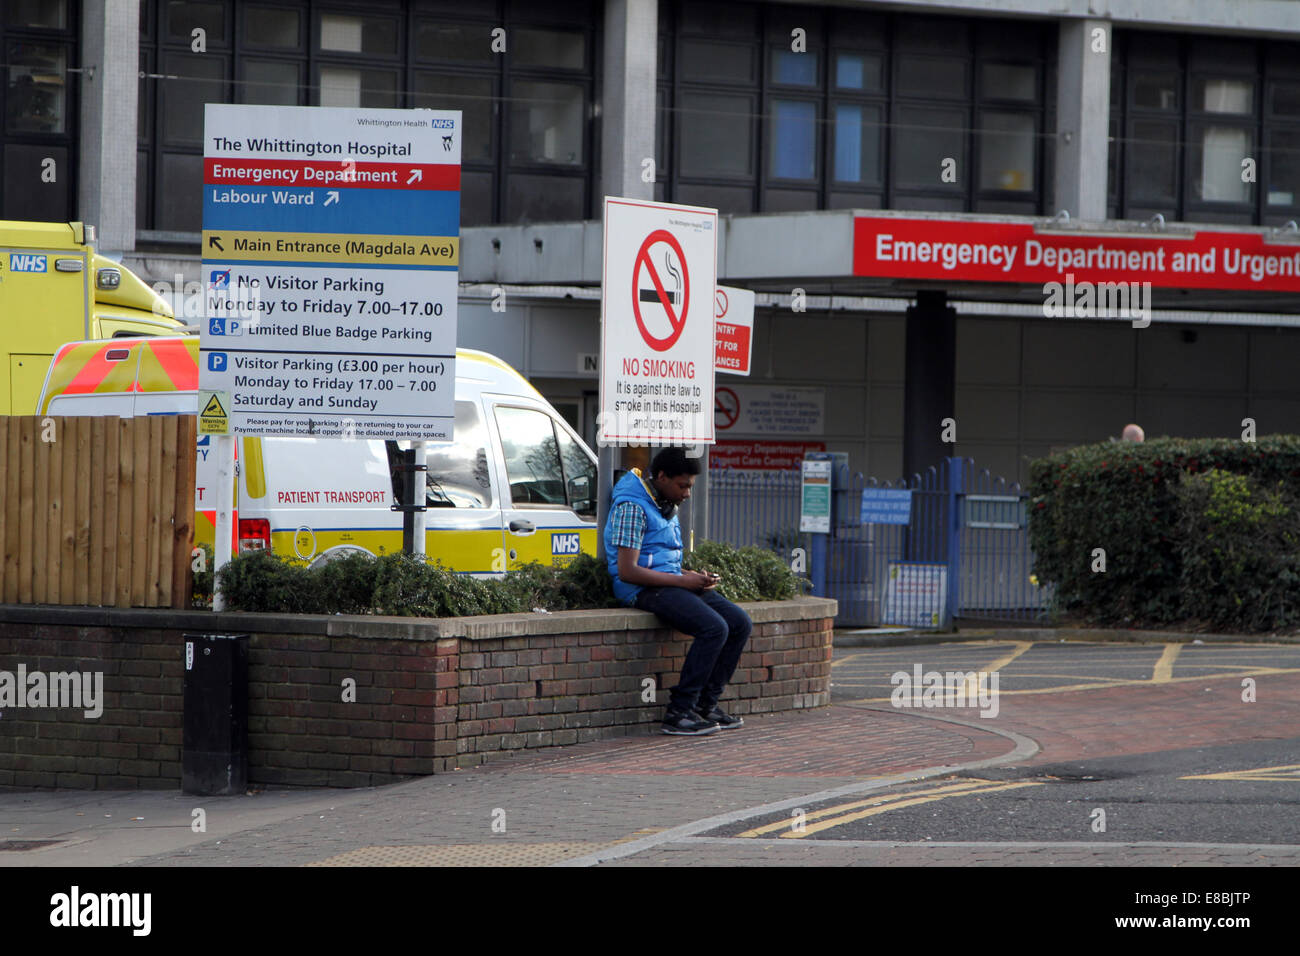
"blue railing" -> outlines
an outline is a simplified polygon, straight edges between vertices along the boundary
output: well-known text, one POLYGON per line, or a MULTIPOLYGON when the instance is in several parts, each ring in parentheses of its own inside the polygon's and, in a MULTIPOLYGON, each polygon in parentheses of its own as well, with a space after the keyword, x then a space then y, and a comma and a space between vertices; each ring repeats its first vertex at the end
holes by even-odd
MULTIPOLYGON (((825 541, 824 591, 839 602, 838 627, 932 622, 918 610, 932 605, 939 582, 945 586, 942 620, 958 617, 1006 620, 1036 620, 1049 604, 1050 592, 1030 582, 1033 560, 1025 524, 1027 495, 1019 486, 975 469, 971 459, 951 458, 907 479, 882 482, 839 466, 834 477, 832 532, 825 541), (864 488, 911 491, 910 516, 906 524, 862 523, 861 506, 864 488)), ((800 547, 808 561, 822 552, 809 535, 799 533, 800 472, 710 471, 709 537, 738 546, 755 545, 774 551, 789 561, 800 547)), ((824 576, 818 571, 808 575, 819 583, 824 576)))

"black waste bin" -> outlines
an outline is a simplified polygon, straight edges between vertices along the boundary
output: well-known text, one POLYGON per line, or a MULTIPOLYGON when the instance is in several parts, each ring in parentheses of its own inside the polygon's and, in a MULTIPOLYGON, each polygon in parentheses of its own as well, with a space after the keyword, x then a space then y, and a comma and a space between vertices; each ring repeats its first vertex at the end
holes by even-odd
POLYGON ((207 795, 241 794, 246 791, 248 776, 247 716, 248 686, 248 634, 184 634, 185 669, 183 718, 182 789, 186 794, 207 795))

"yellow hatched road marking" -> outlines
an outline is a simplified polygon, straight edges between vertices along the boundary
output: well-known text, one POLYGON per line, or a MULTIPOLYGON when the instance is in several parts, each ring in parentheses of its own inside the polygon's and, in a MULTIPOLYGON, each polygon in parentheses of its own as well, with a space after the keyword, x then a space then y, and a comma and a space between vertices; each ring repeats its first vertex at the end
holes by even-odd
MULTIPOLYGON (((998 689, 999 696, 1058 693, 1069 692, 1088 689, 1108 689, 1113 687, 1149 685, 1151 681, 1147 679, 1093 678, 1092 682, 1068 685, 1058 687, 1011 690, 998 689)), ((1218 680, 1251 675, 1278 675, 1300 673, 1300 668, 1256 667, 1243 666, 1244 669, 1237 673, 1205 674, 1182 677, 1172 677, 1165 683, 1181 683, 1193 681, 1218 680)), ((890 696, 875 698, 865 698, 836 702, 840 707, 854 704, 887 703, 891 701, 890 696)))
POLYGON ((1300 764, 1297 764, 1209 774, 1186 776, 1179 778, 1185 780, 1244 781, 1276 781, 1300 783, 1300 764))
MULTIPOLYGON (((933 795, 938 796, 955 795, 983 790, 997 785, 990 781, 965 781, 953 783, 936 785, 900 793, 889 793, 827 808, 806 815, 805 820, 815 820, 864 807, 878 806, 922 795, 933 795)), ((753 828, 737 834, 736 837, 755 837, 789 828, 792 824, 787 819, 753 828)))
POLYGON ((1174 663, 1182 648, 1183 644, 1166 644, 1163 651, 1154 668, 1151 683, 1168 683, 1172 678, 1172 672, 1174 663))
POLYGON ((953 796, 961 796, 976 793, 991 793, 1044 785, 1040 782, 1031 782, 1010 783, 970 789, 964 793, 932 794, 894 802, 837 817, 807 827, 801 832, 790 832, 782 834, 780 838, 803 838, 810 834, 896 809, 926 804, 953 796))

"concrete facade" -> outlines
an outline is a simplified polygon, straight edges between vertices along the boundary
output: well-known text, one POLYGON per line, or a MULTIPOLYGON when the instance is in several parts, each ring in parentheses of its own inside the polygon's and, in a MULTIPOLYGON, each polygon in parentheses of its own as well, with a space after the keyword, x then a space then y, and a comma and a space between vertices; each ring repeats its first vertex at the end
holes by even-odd
MULTIPOLYGON (((1117 435, 1127 421, 1140 421, 1150 435, 1236 435, 1243 417, 1255 417, 1259 432, 1300 431, 1300 390, 1288 374, 1300 352, 1292 306, 1250 298, 1157 296, 1154 323, 1142 331, 1120 322, 1043 319, 1032 289, 971 289, 946 289, 956 313, 954 352, 929 364, 956 368, 951 386, 958 425, 956 451, 1013 480, 1027 477, 1027 459, 1058 448, 1117 435)), ((905 309, 914 302, 919 284, 862 282, 854 279, 852 210, 722 216, 719 225, 719 280, 759 291, 752 375, 747 379, 719 376, 719 383, 824 389, 826 410, 820 434, 783 436, 825 441, 831 450, 848 452, 853 467, 888 478, 904 467, 905 309), (810 297, 806 313, 789 308, 796 288, 810 297)), ((1054 128, 1043 130, 1051 211, 1068 210, 1070 221, 1115 228, 1106 218, 1112 44, 1115 30, 1146 30, 1167 34, 1300 40, 1300 22, 1288 0, 905 0, 884 4, 864 1, 843 6, 874 11, 1056 23, 1054 128)), ((595 374, 582 369, 583 358, 599 351, 599 294, 602 236, 600 220, 463 228, 460 344, 496 352, 538 383, 545 395, 571 408, 589 442, 594 434, 595 374), (490 310, 492 291, 508 289, 506 312, 490 310)), ((130 253, 134 245, 137 0, 82 4, 82 65, 96 70, 82 79, 81 218, 98 223, 102 249, 128 252, 126 263, 154 283, 197 282, 198 255, 182 243, 130 253)), ((601 23, 597 103, 599 142, 594 210, 603 194, 650 197, 654 187, 641 176, 655 147, 657 0, 606 0, 601 23)), ((825 9, 825 4, 794 2, 787 9, 825 9)))

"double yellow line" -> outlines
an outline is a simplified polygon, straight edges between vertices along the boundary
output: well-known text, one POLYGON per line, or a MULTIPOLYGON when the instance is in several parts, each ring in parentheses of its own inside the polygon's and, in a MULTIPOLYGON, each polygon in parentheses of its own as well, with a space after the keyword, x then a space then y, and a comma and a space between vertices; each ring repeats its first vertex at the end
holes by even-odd
POLYGON ((795 822, 783 820, 747 830, 735 835, 741 838, 755 838, 785 830, 779 837, 797 839, 841 825, 896 809, 926 804, 947 798, 982 793, 1002 792, 1027 787, 1044 785, 1036 781, 1008 783, 999 783, 992 781, 966 782, 942 784, 900 793, 878 795, 862 800, 835 806, 806 814, 802 830, 794 830, 795 822))

